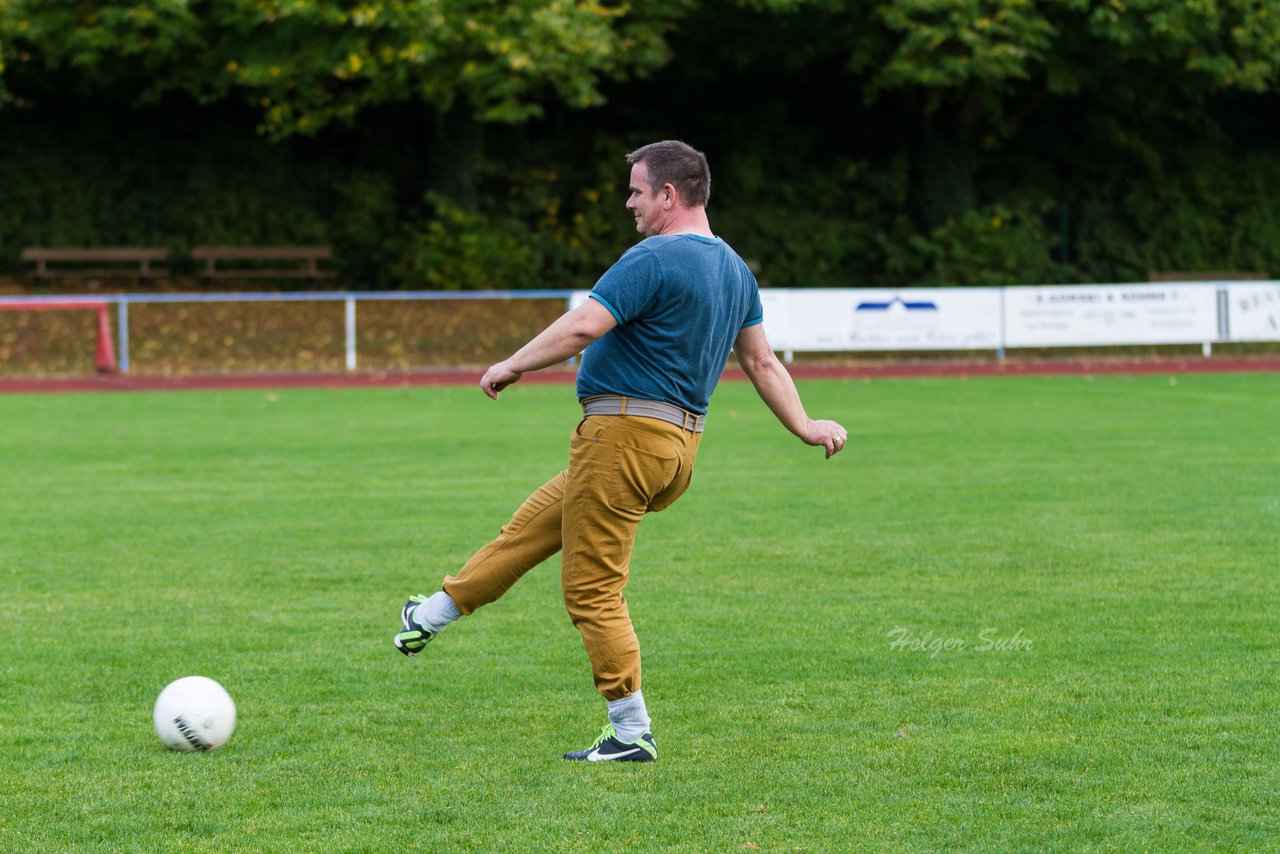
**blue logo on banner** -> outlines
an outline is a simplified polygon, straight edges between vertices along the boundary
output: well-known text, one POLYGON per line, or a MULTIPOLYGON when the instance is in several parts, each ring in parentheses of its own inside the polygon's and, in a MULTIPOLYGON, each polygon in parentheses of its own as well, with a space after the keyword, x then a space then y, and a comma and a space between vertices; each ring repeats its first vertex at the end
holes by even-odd
POLYGON ((896 304, 900 306, 907 311, 938 311, 937 305, 931 301, 905 301, 896 296, 891 300, 884 302, 863 301, 856 306, 855 312, 873 312, 888 311, 896 304))

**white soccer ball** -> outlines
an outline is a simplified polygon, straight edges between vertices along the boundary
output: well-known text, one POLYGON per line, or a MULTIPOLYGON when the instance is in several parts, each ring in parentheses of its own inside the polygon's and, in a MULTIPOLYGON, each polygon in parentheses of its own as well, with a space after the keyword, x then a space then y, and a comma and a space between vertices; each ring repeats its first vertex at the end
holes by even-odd
POLYGON ((236 723, 236 705, 227 692, 218 682, 203 676, 188 676, 172 682, 163 689, 156 701, 153 714, 155 729, 162 742, 171 749, 182 751, 206 751, 222 746, 230 738, 236 723))

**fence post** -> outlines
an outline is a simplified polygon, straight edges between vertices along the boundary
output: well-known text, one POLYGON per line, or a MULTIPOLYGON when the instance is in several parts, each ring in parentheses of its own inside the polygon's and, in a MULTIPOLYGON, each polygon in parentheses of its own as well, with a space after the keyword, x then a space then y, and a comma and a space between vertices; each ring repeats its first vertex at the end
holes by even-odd
POLYGON ((356 368, 356 308, 355 297, 347 296, 345 300, 346 359, 346 371, 353 372, 356 368))
POLYGON ((118 369, 121 374, 127 374, 129 370, 129 324, 128 300, 126 296, 121 296, 117 303, 118 319, 118 369))

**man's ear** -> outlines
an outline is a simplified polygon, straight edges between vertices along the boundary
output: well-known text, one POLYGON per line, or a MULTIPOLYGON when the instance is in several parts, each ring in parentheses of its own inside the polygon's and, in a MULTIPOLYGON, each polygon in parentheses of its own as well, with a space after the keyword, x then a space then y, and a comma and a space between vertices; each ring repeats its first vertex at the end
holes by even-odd
POLYGON ((678 194, 674 185, 670 183, 663 184, 662 191, 666 197, 663 206, 663 210, 669 210, 677 204, 678 194))

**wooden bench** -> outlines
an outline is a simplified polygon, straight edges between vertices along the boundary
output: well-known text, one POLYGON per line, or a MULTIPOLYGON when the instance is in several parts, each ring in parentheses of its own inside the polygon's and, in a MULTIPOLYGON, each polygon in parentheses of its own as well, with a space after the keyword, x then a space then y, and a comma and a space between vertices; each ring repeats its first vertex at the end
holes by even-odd
POLYGON ((32 275, 41 279, 65 277, 96 277, 100 278, 125 277, 150 278, 167 275, 167 271, 150 265, 165 260, 167 253, 163 248, 147 247, 58 248, 39 247, 27 247, 21 253, 22 262, 35 262, 36 268, 32 275), (64 264, 136 264, 136 271, 123 266, 103 267, 66 266, 50 269, 49 263, 64 264))
POLYGON ((191 258, 206 262, 200 277, 208 279, 249 278, 302 278, 311 279, 332 278, 335 274, 332 270, 319 268, 319 262, 331 260, 331 248, 327 246, 295 247, 196 247, 191 252, 191 258), (275 266, 263 267, 218 267, 218 262, 261 264, 268 263, 275 266), (298 266, 278 266, 290 262, 298 262, 298 266))
POLYGON ((1269 279, 1266 272, 1241 271, 1225 272, 1188 272, 1171 271, 1167 272, 1149 272, 1149 282, 1238 281, 1264 281, 1269 279))

